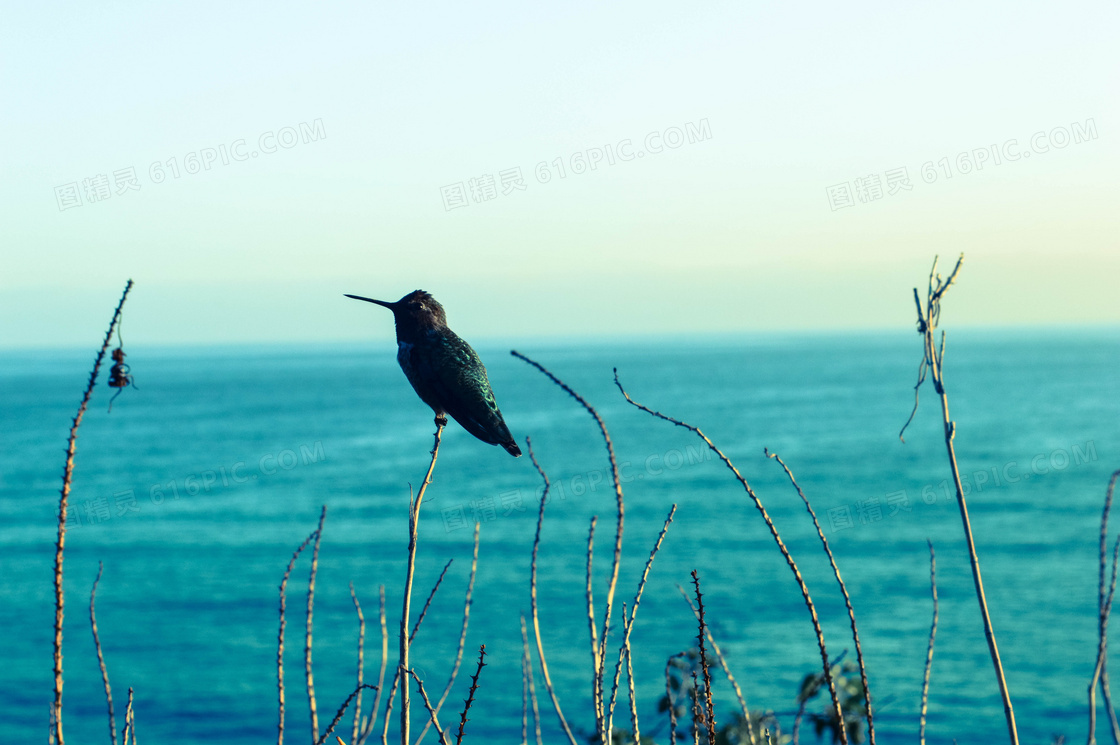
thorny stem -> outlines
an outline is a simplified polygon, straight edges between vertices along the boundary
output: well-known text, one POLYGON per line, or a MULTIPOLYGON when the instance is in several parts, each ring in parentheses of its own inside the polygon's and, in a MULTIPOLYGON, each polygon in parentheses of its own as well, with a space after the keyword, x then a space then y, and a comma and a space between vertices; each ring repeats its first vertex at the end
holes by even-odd
POLYGON ((103 565, 99 560, 99 569, 91 590, 90 598, 89 611, 92 634, 99 666, 103 681, 107 703, 110 734, 110 745, 116 745, 116 727, 111 688, 100 642, 95 614, 95 597, 97 588, 102 575, 103 565))
POLYGON ((459 728, 456 741, 456 745, 460 745, 464 734, 464 729, 467 721, 469 721, 467 715, 474 699, 474 696, 478 688, 478 679, 482 669, 485 665, 484 661, 485 653, 485 644, 481 644, 479 658, 475 674, 471 678, 472 683, 461 716, 459 728))
POLYGON ((119 322, 122 309, 133 283, 129 278, 113 315, 101 348, 96 357, 83 396, 69 432, 65 463, 60 494, 54 574, 55 609, 53 658, 54 688, 53 721, 54 725, 54 735, 57 745, 64 745, 62 707, 63 682, 62 651, 64 607, 63 578, 63 569, 67 514, 78 431, 89 403, 105 353, 111 342, 113 331, 119 322))
POLYGON ((945 391, 942 367, 946 336, 943 331, 939 348, 935 347, 935 334, 940 313, 940 300, 955 280, 963 263, 963 253, 948 278, 944 280, 936 273, 937 259, 933 264, 930 275, 924 312, 915 288, 915 299, 918 315, 918 332, 923 335, 924 358, 920 368, 919 382, 915 389, 915 412, 917 407, 917 390, 923 379, 924 372, 928 369, 934 389, 940 399, 946 448, 958 502, 973 578, 987 642, 1004 708, 1010 742, 1015 745, 1019 742, 1014 713, 986 600, 980 568, 954 447, 955 423, 950 416, 948 399, 945 391))
POLYGON ((935 554, 932 542, 927 541, 930 553, 930 571, 931 593, 933 605, 933 615, 929 637, 922 688, 921 699, 919 731, 919 745, 925 745, 925 734, 929 684, 934 650, 934 645, 938 622, 938 601, 936 581, 936 565, 935 554))
MULTIPOLYGON (((697 427, 651 409, 633 400, 622 386, 615 368, 615 383, 626 400, 637 408, 653 416, 689 430, 701 438, 735 476, 761 515, 782 555, 793 573, 809 612, 821 655, 824 678, 828 687, 834 708, 840 717, 842 712, 827 652, 823 633, 815 607, 806 584, 795 561, 786 546, 769 514, 749 483, 724 453, 697 427)), ((846 728, 841 726, 839 732, 842 745, 848 744, 846 728)))

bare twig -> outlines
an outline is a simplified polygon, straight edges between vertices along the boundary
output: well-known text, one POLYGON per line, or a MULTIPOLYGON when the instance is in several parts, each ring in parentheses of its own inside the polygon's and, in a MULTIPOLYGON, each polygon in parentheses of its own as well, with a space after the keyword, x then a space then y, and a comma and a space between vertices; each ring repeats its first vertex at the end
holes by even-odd
POLYGON ((875 734, 872 710, 872 704, 865 664, 854 611, 849 594, 829 545, 810 502, 800 487, 791 471, 777 454, 764 449, 764 453, 770 458, 776 460, 803 501, 812 520, 844 599, 850 622, 865 699, 869 741, 871 745, 875 745, 875 734))
MULTIPOLYGON (((1108 614, 1106 610, 1106 593, 1105 584, 1107 545, 1107 524, 1115 486, 1120 473, 1119 469, 1111 475, 1106 492, 1102 514, 1099 544, 1099 583, 1098 606, 1098 626, 1099 638, 1098 653, 1099 677, 1106 710, 1109 714, 1114 742, 1120 745, 1120 725, 1117 721, 1116 713, 1111 700, 1107 662, 1107 636, 1108 614)), ((1090 725, 1089 732, 1090 744, 1095 740, 1095 722, 1096 714, 1095 691, 1096 686, 1093 682, 1090 689, 1090 725)))
MULTIPOLYGON (((700 437, 734 475, 750 498, 762 517, 782 555, 790 568, 801 591, 804 601, 809 612, 821 655, 824 676, 831 696, 834 708, 838 713, 842 711, 832 674, 823 634, 815 607, 806 584, 795 561, 783 541, 773 521, 751 486, 725 454, 697 427, 651 409, 633 400, 625 390, 619 381, 616 368, 615 373, 615 383, 626 400, 637 408, 653 416, 687 429, 700 437)), ((848 745, 846 727, 840 726, 839 731, 841 744, 848 745)))
POLYGON ((97 587, 102 575, 103 565, 99 560, 99 570, 91 589, 89 611, 92 633, 97 657, 103 681, 106 696, 108 712, 108 720, 110 732, 110 745, 116 745, 116 724, 110 683, 99 637, 95 613, 95 598, 97 587))
POLYGON ((376 687, 368 684, 359 684, 343 703, 339 708, 334 718, 322 736, 315 740, 315 745, 321 745, 325 742, 344 715, 351 702, 355 697, 360 696, 362 690, 367 688, 372 689, 376 687))
POLYGON ((936 562, 934 549, 932 543, 927 540, 930 553, 930 570, 931 592, 933 607, 933 613, 926 658, 921 697, 919 733, 919 745, 925 745, 925 733, 929 684, 938 620, 938 601, 936 581, 936 562))
POLYGON ((119 321, 123 305, 134 283, 129 279, 112 317, 101 348, 96 357, 81 401, 70 428, 60 495, 54 571, 55 611, 53 661, 54 683, 54 706, 53 710, 54 734, 57 745, 64 745, 62 707, 63 682, 62 649, 64 609, 63 569, 67 514, 78 432, 89 403, 105 353, 111 341, 112 334, 119 321))
POLYGON ((709 745, 715 745, 716 739, 714 715, 714 708, 712 700, 711 680, 705 645, 706 631, 706 624, 699 579, 696 570, 692 570, 691 574, 694 585, 698 611, 698 633, 697 638, 701 665, 704 681, 704 690, 706 709, 706 722, 708 734, 709 745))
POLYGON ((630 706, 631 720, 633 740, 635 745, 640 745, 641 738, 639 728, 639 724, 636 703, 636 696, 632 663, 631 647, 628 638, 622 643, 625 654, 628 688, 628 697, 630 706))
POLYGON ((676 717, 676 701, 672 691, 670 672, 673 666, 672 663, 674 659, 680 658, 686 656, 684 651, 668 657, 665 669, 665 679, 666 699, 669 708, 670 726, 670 745, 675 745, 676 741, 677 718, 676 717))
MULTIPOLYGON (((561 725, 571 745, 577 745, 576 740, 564 716, 554 690, 544 652, 538 614, 537 587, 537 560, 544 514, 551 487, 548 477, 539 464, 532 449, 530 437, 526 437, 527 451, 531 461, 544 482, 532 552, 530 580, 531 612, 538 655, 540 661, 543 680, 561 725)), ((594 634, 594 619, 592 614, 591 621, 592 634, 594 634)), ((594 659, 594 641, 593 643, 593 661, 594 659)))
POLYGON ((471 677, 472 682, 464 708, 461 714, 459 729, 456 741, 456 745, 461 745, 461 741, 463 737, 465 725, 468 720, 467 715, 474 699, 474 696, 478 688, 478 679, 482 669, 485 665, 484 661, 485 653, 485 644, 480 645, 480 653, 477 668, 475 674, 471 677))
POLYGON ((353 582, 349 582, 350 593, 359 622, 359 634, 357 647, 356 696, 351 738, 351 743, 357 745, 361 721, 361 713, 362 693, 364 686, 364 654, 365 620, 360 603, 354 591, 353 582))
MULTIPOLYGON (((476 521, 475 526, 472 559, 470 574, 464 602, 463 620, 462 621, 455 662, 447 684, 435 708, 437 714, 442 708, 455 682, 461 664, 469 622, 470 612, 472 604, 473 589, 477 572, 480 524, 476 521)), ((417 745, 421 742, 428 730, 427 722, 417 741, 417 745)))
POLYGON ((133 688, 129 687, 125 719, 125 726, 122 732, 122 745, 129 745, 131 740, 132 745, 135 745, 136 738, 135 735, 135 729, 133 705, 133 688))
POLYGON ((366 722, 362 725, 360 735, 352 741, 351 745, 363 745, 372 731, 378 716, 384 683, 388 657, 388 637, 385 607, 385 596, 384 585, 379 585, 379 617, 381 633, 381 661, 377 691, 371 713, 366 722))
MULTIPOLYGON (((532 708, 535 730, 535 738, 537 745, 542 745, 542 738, 539 707, 536 692, 530 651, 524 614, 520 617, 523 642, 523 666, 527 697, 532 708)), ((523 706, 523 741, 527 740, 527 717, 523 706)))
POLYGON ((677 505, 673 504, 664 522, 663 526, 651 551, 640 579, 629 615, 623 610, 623 639, 619 649, 609 703, 606 709, 607 719, 607 732, 613 731, 613 717, 622 664, 624 660, 625 651, 630 645, 630 638, 637 610, 640 603, 652 564, 660 548, 674 517, 677 505))
POLYGON ((286 587, 295 563, 299 555, 315 536, 313 531, 299 546, 293 553, 282 579, 279 589, 279 620, 277 668, 278 702, 278 745, 283 745, 285 714, 284 666, 283 662, 286 620, 285 614, 286 608, 286 587))
POLYGON ((312 648, 313 642, 312 635, 315 580, 317 572, 319 550, 321 542, 322 530, 327 508, 325 503, 322 507, 318 526, 316 531, 309 575, 306 612, 305 652, 305 669, 306 687, 309 707, 312 742, 317 742, 319 738, 318 718, 312 666, 312 648))
MULTIPOLYGON (((750 712, 740 687, 733 675, 720 648, 716 642, 709 627, 705 627, 708 642, 736 695, 748 731, 749 745, 756 745, 750 712)), ((677 588, 699 622, 699 612, 685 590, 678 583, 677 588)))
MULTIPOLYGON (((597 686, 600 709, 602 705, 603 686, 602 682, 605 672, 605 652, 620 564, 624 521, 624 500, 619 471, 611 439, 604 422, 595 409, 581 396, 541 365, 512 349, 511 354, 535 367, 584 407, 595 420, 599 427, 605 443, 611 468, 612 480, 616 496, 617 518, 615 541, 611 573, 609 577, 601 637, 599 641, 597 676, 599 680, 597 686)), ((609 732, 601 732, 604 744, 609 742, 609 732)))
POLYGON ((931 269, 924 312, 916 288, 914 292, 918 316, 918 331, 923 337, 923 356, 917 389, 921 384, 927 369, 941 404, 945 442, 964 531, 975 588, 990 654, 1003 704, 1011 745, 1018 745, 1018 734, 1012 705, 985 596, 981 573, 954 447, 955 423, 950 417, 948 399, 944 388, 943 361, 946 334, 942 332, 939 349, 935 345, 935 335, 940 313, 940 302, 944 294, 955 281, 963 262, 963 253, 948 278, 944 280, 936 273, 937 259, 931 269))
POLYGON ((704 723, 705 716, 704 709, 701 705, 699 699, 699 684, 695 670, 690 671, 693 684, 690 693, 692 708, 692 733, 694 745, 699 745, 700 740, 699 735, 700 725, 704 723))
MULTIPOLYGON (((1093 677, 1090 683, 1089 690, 1090 717, 1089 722, 1089 745, 1095 744, 1096 712, 1095 690, 1104 668, 1106 660, 1103 645, 1098 647, 1098 656, 1093 677)), ((1110 614, 1114 596, 1117 578, 1117 565, 1120 561, 1120 536, 1118 536, 1113 552, 1113 561, 1110 585, 1102 613, 1107 620, 1110 614)))
POLYGON ((432 589, 415 623, 409 639, 411 644, 428 610, 433 599, 454 559, 453 558, 448 560, 432 589))
POLYGON ((414 669, 410 669, 409 672, 418 685, 418 689, 425 707, 429 713, 430 721, 434 726, 440 741, 441 745, 447 745, 446 737, 438 722, 437 712, 432 708, 431 703, 421 680, 416 673, 414 669))
POLYGON ((587 610, 592 661, 592 692, 593 702, 596 718, 596 730, 601 736, 604 726, 604 712, 602 690, 602 678, 599 674, 600 664, 600 649, 597 638, 597 630, 593 597, 592 575, 593 561, 593 545, 597 516, 591 516, 587 547, 585 599, 587 610))
MULTIPOLYGON (((399 637, 399 659, 397 671, 397 679, 410 668, 409 653, 410 640, 409 631, 409 620, 420 512, 421 503, 431 480, 438 454, 442 431, 446 423, 446 418, 437 418, 431 460, 427 472, 414 501, 410 498, 409 511, 409 537, 407 567, 403 598, 399 637)), ((410 745, 410 726, 409 685, 401 685, 400 732, 401 745, 410 745)))

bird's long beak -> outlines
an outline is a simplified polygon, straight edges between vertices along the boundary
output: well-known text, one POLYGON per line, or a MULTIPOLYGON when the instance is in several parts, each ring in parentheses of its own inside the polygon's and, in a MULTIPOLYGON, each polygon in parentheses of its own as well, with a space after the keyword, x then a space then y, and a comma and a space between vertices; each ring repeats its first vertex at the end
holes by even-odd
POLYGON ((346 297, 376 304, 389 309, 394 310, 395 303, 388 302, 360 296, 348 294, 345 294, 346 297))

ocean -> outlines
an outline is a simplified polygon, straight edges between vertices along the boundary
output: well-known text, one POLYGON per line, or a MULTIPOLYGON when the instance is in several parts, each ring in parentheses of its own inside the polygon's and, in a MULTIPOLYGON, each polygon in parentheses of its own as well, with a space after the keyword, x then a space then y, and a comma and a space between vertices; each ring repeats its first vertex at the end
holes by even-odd
MULTIPOLYGON (((766 447, 787 462, 814 506, 852 597, 868 671, 879 743, 914 742, 931 614, 927 538, 936 548, 940 613, 929 695, 928 742, 992 743, 1007 737, 1003 712, 979 614, 945 452, 940 408, 928 381, 904 445, 897 436, 913 405, 921 337, 909 332, 772 335, 578 343, 519 341, 516 349, 543 364, 593 404, 608 426, 625 479, 625 533, 614 621, 631 602, 651 548, 673 503, 677 511, 650 572, 631 638, 641 730, 666 743, 666 715, 658 711, 667 657, 694 646, 697 624, 678 590, 700 575, 709 625, 752 710, 773 709, 789 733, 801 679, 820 668, 820 654, 800 591, 758 513, 732 474, 694 434, 630 407, 613 385, 613 367, 635 400, 700 427, 734 462, 767 507, 809 586, 831 655, 855 656, 844 605, 809 515, 766 447)), ((101 742, 107 733, 106 706, 89 624, 89 591, 102 561, 96 615, 120 730, 129 686, 134 689, 137 741, 149 743, 260 743, 276 739, 277 588, 293 551, 315 528, 323 504, 327 509, 318 562, 314 617, 314 674, 321 731, 355 685, 358 622, 348 587, 352 582, 366 619, 365 679, 375 684, 380 658, 378 587, 385 586, 391 670, 395 660, 406 552, 409 490, 423 481, 434 429, 430 410, 417 399, 397 366, 391 341, 358 345, 127 349, 135 380, 107 413, 106 365, 78 438, 65 564, 65 731, 68 743, 101 742)), ((1084 738, 1097 639, 1098 535, 1105 488, 1120 458, 1120 329, 950 330, 945 361, 946 386, 990 610, 1023 743, 1084 738)), ((529 612, 529 566, 542 482, 530 462, 475 440, 454 422, 447 428, 421 517, 412 619, 448 560, 453 560, 413 645, 413 663, 433 698, 444 689, 458 646, 476 520, 481 527, 478 565, 462 667, 439 721, 454 732, 481 644, 487 651, 465 741, 521 743, 522 694, 520 614, 529 612)), ((0 743, 46 742, 52 690, 53 558, 63 449, 96 349, 0 354, 0 743)), ((539 603, 544 648, 561 706, 575 731, 588 735, 594 727, 584 581, 589 520, 597 515, 593 580, 600 624, 615 530, 615 501, 603 438, 588 413, 536 370, 508 354, 510 345, 478 345, 508 424, 520 442, 527 435, 553 486, 543 524, 539 562, 539 603)), ((309 554, 302 554, 289 582, 286 655, 287 741, 311 737, 302 663, 309 554)), ((728 721, 739 707, 724 676, 714 672, 716 722, 728 721)), ((564 740, 538 673, 536 683, 546 744, 564 740)), ((624 687, 614 722, 630 727, 624 687)), ((622 625, 612 622, 611 670, 622 625)), ((415 692, 413 723, 426 720, 415 692)), ((1108 737, 1103 708, 1097 735, 1108 737)), ((817 741, 806 723, 801 742, 817 741)), ((339 732, 349 742, 349 716, 339 732)))

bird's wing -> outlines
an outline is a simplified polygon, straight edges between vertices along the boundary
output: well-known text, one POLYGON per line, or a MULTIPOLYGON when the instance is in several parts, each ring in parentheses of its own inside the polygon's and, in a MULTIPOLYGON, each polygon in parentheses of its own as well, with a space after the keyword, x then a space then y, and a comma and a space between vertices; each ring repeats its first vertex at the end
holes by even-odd
POLYGON ((501 416, 484 367, 476 353, 462 339, 454 338, 439 346, 440 352, 438 358, 422 353, 418 345, 411 350, 411 363, 422 378, 427 381, 443 409, 470 433, 482 441, 492 444, 512 443, 512 437, 501 416))

